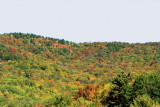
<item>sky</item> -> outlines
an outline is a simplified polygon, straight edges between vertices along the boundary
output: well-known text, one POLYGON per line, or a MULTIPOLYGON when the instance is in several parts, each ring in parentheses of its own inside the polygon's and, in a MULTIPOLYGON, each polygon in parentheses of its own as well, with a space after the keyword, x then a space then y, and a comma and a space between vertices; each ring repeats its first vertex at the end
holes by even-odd
POLYGON ((160 0, 0 0, 0 34, 13 32, 32 33, 48 37, 63 39, 79 43, 80 42, 114 42, 112 41, 135 43, 139 42, 143 43, 148 42, 160 42, 160 0))

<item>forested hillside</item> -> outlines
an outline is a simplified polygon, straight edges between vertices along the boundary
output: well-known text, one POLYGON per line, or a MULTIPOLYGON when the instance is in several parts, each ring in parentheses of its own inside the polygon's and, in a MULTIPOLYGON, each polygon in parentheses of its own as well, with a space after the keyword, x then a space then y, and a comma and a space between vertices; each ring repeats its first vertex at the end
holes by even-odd
POLYGON ((45 37, 33 34, 15 33, 8 34, 4 34, 0 35, 0 106, 9 107, 80 107, 120 107, 160 107, 160 42, 154 42, 139 44, 141 43, 134 43, 134 44, 118 42, 105 42, 83 43, 76 43, 58 39, 45 37))

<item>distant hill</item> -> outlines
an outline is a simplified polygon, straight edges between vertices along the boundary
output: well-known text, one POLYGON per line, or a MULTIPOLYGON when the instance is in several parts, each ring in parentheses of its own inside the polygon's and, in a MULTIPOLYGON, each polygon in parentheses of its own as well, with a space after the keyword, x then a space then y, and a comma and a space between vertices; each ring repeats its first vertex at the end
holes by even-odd
MULTIPOLYGON (((81 106, 103 106, 110 103, 104 103, 104 97, 110 96, 109 91, 114 83, 110 82, 115 79, 113 78, 118 78, 117 75, 121 75, 123 71, 126 75, 131 74, 133 79, 132 83, 141 75, 145 75, 147 76, 155 74, 158 75, 160 71, 160 42, 138 43, 132 44, 128 43, 114 42, 104 42, 82 43, 76 43, 60 39, 44 37, 39 35, 32 34, 16 33, 10 33, 8 34, 1 34, 0 37, 0 105, 3 106, 21 106, 19 107, 26 106, 46 107, 55 106, 59 107, 72 106, 78 107, 81 106), (107 90, 105 95, 102 96, 103 98, 100 97, 105 90, 107 90)), ((159 77, 156 78, 160 79, 159 77)))

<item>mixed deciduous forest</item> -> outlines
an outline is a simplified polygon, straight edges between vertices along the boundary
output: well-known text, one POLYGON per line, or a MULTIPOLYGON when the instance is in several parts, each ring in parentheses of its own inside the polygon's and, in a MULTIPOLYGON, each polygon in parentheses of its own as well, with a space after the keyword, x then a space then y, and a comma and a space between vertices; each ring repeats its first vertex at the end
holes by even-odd
POLYGON ((45 37, 33 34, 16 33, 0 34, 0 106, 3 107, 160 107, 160 42, 138 43, 107 42, 80 43, 76 43, 60 39, 45 37))

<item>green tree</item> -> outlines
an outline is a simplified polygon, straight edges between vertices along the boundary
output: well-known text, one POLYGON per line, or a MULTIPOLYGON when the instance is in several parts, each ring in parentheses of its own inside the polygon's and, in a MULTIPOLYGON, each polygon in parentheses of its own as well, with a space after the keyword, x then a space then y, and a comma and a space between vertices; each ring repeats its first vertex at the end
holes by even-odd
POLYGON ((152 74, 153 75, 144 76, 146 75, 139 76, 135 81, 133 85, 134 92, 135 96, 147 94, 150 95, 151 98, 156 100, 160 102, 160 76, 152 74))
POLYGON ((112 83, 114 86, 109 93, 108 96, 105 101, 101 102, 104 104, 108 104, 109 107, 119 106, 122 107, 128 107, 133 100, 132 93, 132 85, 130 85, 130 83, 132 79, 131 75, 129 74, 125 74, 123 71, 122 73, 117 76, 117 77, 113 79, 112 83))

